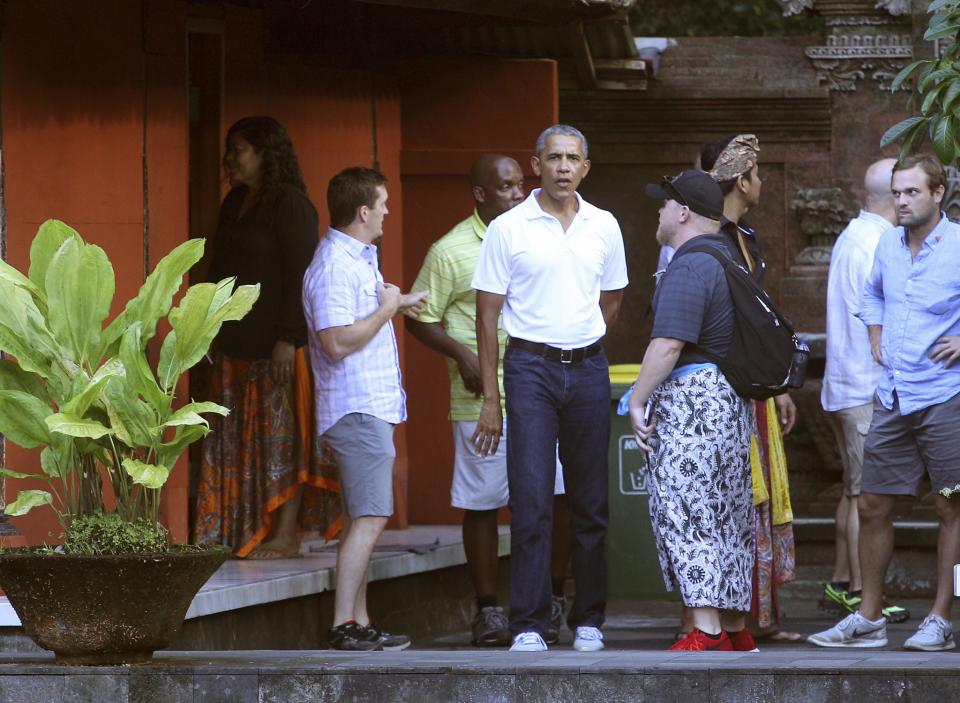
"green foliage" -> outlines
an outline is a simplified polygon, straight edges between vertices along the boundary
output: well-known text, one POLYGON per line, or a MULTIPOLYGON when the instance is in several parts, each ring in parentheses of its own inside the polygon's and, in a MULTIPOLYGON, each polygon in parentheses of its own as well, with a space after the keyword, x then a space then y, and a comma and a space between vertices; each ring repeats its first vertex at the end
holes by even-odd
POLYGON ((161 525, 144 517, 135 518, 132 522, 124 519, 115 512, 96 512, 91 514, 78 516, 72 520, 64 532, 63 548, 65 554, 94 555, 155 554, 166 551, 168 544, 168 531, 161 525))
POLYGON ((783 17, 783 6, 776 0, 728 0, 724 2, 706 2, 702 0, 638 0, 631 10, 630 22, 636 36, 673 37, 819 35, 824 33, 823 18, 807 13, 791 17, 783 17))
POLYGON ((939 159, 945 164, 951 164, 960 154, 960 48, 957 41, 960 31, 960 0, 934 0, 927 9, 932 15, 923 38, 929 41, 941 40, 942 55, 938 58, 924 59, 913 62, 900 71, 890 87, 895 91, 912 79, 914 83, 907 106, 920 114, 906 119, 888 129, 881 139, 881 147, 897 142, 901 143, 901 158, 928 139, 939 159))
POLYGON ((116 545, 131 537, 126 527, 112 527, 117 519, 129 527, 143 519, 149 527, 154 551, 161 488, 184 449, 210 431, 202 413, 227 414, 227 409, 213 403, 191 403, 172 409, 177 380, 203 357, 224 322, 243 318, 257 299, 260 286, 236 286, 233 279, 191 286, 175 309, 172 302, 189 268, 203 256, 203 240, 189 240, 163 258, 122 312, 106 326, 115 288, 114 270, 102 248, 86 243, 77 231, 54 219, 40 226, 30 250, 31 260, 27 276, 0 260, 0 350, 13 358, 0 360, 0 431, 11 441, 26 448, 43 447, 39 468, 30 474, 0 467, 0 475, 36 478, 46 482, 49 490, 22 491, 6 508, 7 515, 22 515, 39 506, 52 504, 69 535, 82 516, 93 514, 100 523, 82 523, 116 545), (172 328, 161 344, 159 370, 151 366, 145 350, 165 317, 172 328), (108 478, 116 500, 116 512, 104 517, 103 474, 108 478))

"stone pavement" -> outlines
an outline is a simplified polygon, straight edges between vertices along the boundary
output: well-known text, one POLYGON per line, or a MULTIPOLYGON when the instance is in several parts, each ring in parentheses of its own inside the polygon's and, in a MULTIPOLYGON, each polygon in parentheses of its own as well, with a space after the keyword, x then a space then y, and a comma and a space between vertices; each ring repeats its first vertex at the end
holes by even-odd
MULTIPOLYGON (((326 651, 165 652, 151 665, 123 667, 66 667, 53 664, 52 657, 7 654, 0 659, 0 703, 108 702, 129 703, 284 703, 413 701, 424 703, 457 701, 519 703, 529 701, 612 703, 643 701, 696 703, 787 701, 943 703, 960 700, 960 652, 922 653, 897 649, 925 613, 923 601, 905 603, 916 613, 910 622, 889 626, 890 647, 880 650, 824 650, 807 645, 761 643, 761 653, 675 653, 664 651, 671 641, 679 606, 676 602, 612 602, 605 630, 608 650, 588 654, 571 651, 569 633, 565 633, 559 645, 545 653, 511 654, 503 650, 480 650, 469 647, 467 633, 422 643, 404 652, 355 654, 326 651)), ((793 602, 784 626, 807 633, 827 627, 834 619, 816 609, 815 603, 793 602)))

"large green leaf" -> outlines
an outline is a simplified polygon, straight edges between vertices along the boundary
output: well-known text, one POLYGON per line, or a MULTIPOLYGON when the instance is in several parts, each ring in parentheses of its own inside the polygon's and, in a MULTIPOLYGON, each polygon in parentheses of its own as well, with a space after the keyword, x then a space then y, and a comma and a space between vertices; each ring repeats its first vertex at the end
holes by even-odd
POLYGON ((120 358, 126 370, 126 383, 132 392, 141 396, 151 405, 159 417, 165 417, 169 412, 172 397, 164 393, 159 387, 148 362, 141 341, 141 335, 142 323, 138 321, 132 324, 124 333, 122 337, 119 352, 120 358))
POLYGON ((921 113, 925 116, 929 116, 935 102, 942 92, 948 88, 954 81, 943 81, 929 90, 926 95, 921 106, 921 113))
POLYGON ((934 62, 930 59, 922 59, 913 62, 902 69, 893 80, 891 84, 891 91, 897 91, 903 82, 911 76, 918 67, 934 62))
POLYGON ((188 425, 200 425, 209 426, 209 422, 198 413, 210 412, 225 416, 230 412, 228 408, 212 402, 193 402, 185 405, 176 410, 167 420, 163 426, 170 427, 188 425))
POLYGON ((954 22, 949 23, 944 23, 938 26, 931 26, 924 34, 923 38, 927 41, 934 41, 934 40, 951 36, 955 36, 960 30, 960 24, 954 22))
POLYGON ((25 449, 49 444, 50 434, 45 419, 53 413, 50 406, 32 394, 16 390, 0 391, 0 431, 11 441, 25 449))
POLYGON ((33 478, 37 475, 34 474, 30 474, 14 471, 10 469, 4 467, 0 467, 0 476, 18 479, 33 478))
POLYGON ((49 416, 46 421, 49 431, 77 438, 89 438, 96 439, 112 433, 110 428, 95 420, 80 417, 76 415, 61 412, 49 416))
POLYGON ((940 118, 933 123, 931 131, 931 138, 936 154, 943 164, 948 164, 952 162, 956 154, 956 144, 953 136, 956 131, 954 118, 942 114, 940 118))
POLYGON ((144 349, 155 334, 157 322, 169 312, 173 297, 181 287, 183 278, 192 266, 202 258, 204 246, 204 239, 195 238, 181 244, 163 258, 149 275, 142 286, 137 296, 129 301, 122 312, 104 330, 102 340, 104 353, 112 355, 116 351, 111 348, 131 325, 139 321, 142 326, 140 337, 141 349, 144 349))
POLYGON ((16 356, 18 363, 24 370, 38 373, 45 378, 49 377, 52 365, 56 363, 60 357, 59 347, 47 325, 46 321, 30 293, 0 277, 0 350, 16 356))
POLYGON ((147 463, 131 458, 125 458, 122 463, 123 467, 126 471, 136 483, 151 489, 159 489, 165 484, 170 472, 166 467, 147 463))
POLYGON ((50 445, 43 449, 40 456, 41 467, 46 475, 65 479, 73 465, 73 442, 71 438, 60 434, 54 434, 50 445))
POLYGON ((881 138, 881 147, 884 147, 904 137, 910 129, 914 128, 918 125, 927 121, 925 117, 913 116, 903 120, 887 130, 881 138))
POLYGON ((69 239, 75 239, 82 244, 83 240, 75 230, 59 220, 49 219, 40 225, 31 245, 30 250, 29 280, 40 289, 45 289, 47 272, 52 259, 62 244, 69 239))
POLYGON ((175 384, 180 375, 199 361, 207 351, 225 321, 238 320, 248 313, 259 295, 259 286, 241 286, 231 295, 234 279, 230 278, 215 284, 208 283, 191 286, 181 303, 170 312, 169 320, 173 329, 166 337, 161 349, 158 371, 159 382, 162 388, 169 389, 175 384))
POLYGON ((955 4, 960 5, 957 0, 933 0, 928 7, 927 10, 928 13, 934 13, 940 10, 945 6, 952 3, 955 4))
POLYGON ((942 98, 943 111, 948 112, 953 111, 958 98, 960 98, 960 74, 956 79, 949 81, 949 86, 942 98))
POLYGON ((45 288, 48 298, 50 329, 60 342, 61 347, 78 363, 99 361, 99 343, 104 320, 108 315, 115 288, 114 270, 104 251, 99 246, 82 244, 76 239, 68 239, 60 247, 52 258, 48 267, 45 288))
POLYGON ((16 363, 9 359, 0 359, 0 390, 19 390, 45 401, 48 397, 46 387, 35 373, 25 371, 16 363))
POLYGON ((104 399, 112 428, 120 439, 129 447, 155 447, 162 438, 161 432, 158 428, 159 418, 156 412, 146 403, 134 394, 130 393, 122 378, 113 378, 104 389, 104 399))
POLYGON ((195 441, 205 436, 209 431, 207 427, 201 425, 179 426, 171 442, 161 443, 157 456, 158 463, 172 469, 177 460, 188 446, 195 441))
POLYGON ((49 492, 42 490, 27 490, 20 491, 15 501, 5 506, 5 514, 9 516, 16 517, 21 516, 26 514, 35 507, 52 504, 53 501, 52 496, 49 492))
POLYGON ((0 279, 29 293, 40 310, 46 312, 46 296, 44 292, 28 278, 19 271, 11 266, 0 258, 0 279))
POLYGON ((63 413, 81 417, 85 414, 90 406, 97 398, 108 381, 112 378, 125 375, 124 365, 118 358, 111 358, 100 367, 80 391, 73 396, 62 408, 63 413))

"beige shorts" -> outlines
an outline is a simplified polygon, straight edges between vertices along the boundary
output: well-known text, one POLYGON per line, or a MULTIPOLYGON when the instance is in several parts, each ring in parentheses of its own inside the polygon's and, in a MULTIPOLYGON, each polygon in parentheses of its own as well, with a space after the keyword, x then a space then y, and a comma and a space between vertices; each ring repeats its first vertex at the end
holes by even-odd
MULTIPOLYGON (((453 429, 455 452, 453 478, 451 489, 451 506, 457 508, 475 511, 485 511, 507 506, 509 497, 506 462, 506 451, 507 435, 505 430, 496 453, 485 457, 480 456, 471 440, 477 423, 473 421, 453 421, 453 429)), ((564 488, 562 467, 557 457, 554 495, 564 495, 564 488)))
POLYGON ((861 488, 864 443, 870 426, 873 414, 873 402, 828 413, 837 442, 843 466, 844 495, 851 497, 859 495, 861 488))

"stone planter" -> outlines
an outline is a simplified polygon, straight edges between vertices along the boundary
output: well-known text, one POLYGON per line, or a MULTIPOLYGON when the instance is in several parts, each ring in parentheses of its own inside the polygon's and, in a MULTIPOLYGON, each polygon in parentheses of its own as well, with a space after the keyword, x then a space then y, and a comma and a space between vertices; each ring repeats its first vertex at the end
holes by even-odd
POLYGON ((87 556, 40 553, 33 549, 8 550, 0 553, 0 584, 18 615, 26 633, 41 647, 53 651, 58 662, 69 664, 130 664, 150 661, 154 651, 168 647, 179 629, 192 599, 200 588, 228 556, 228 550, 216 547, 200 551, 186 550, 154 555, 87 556))

